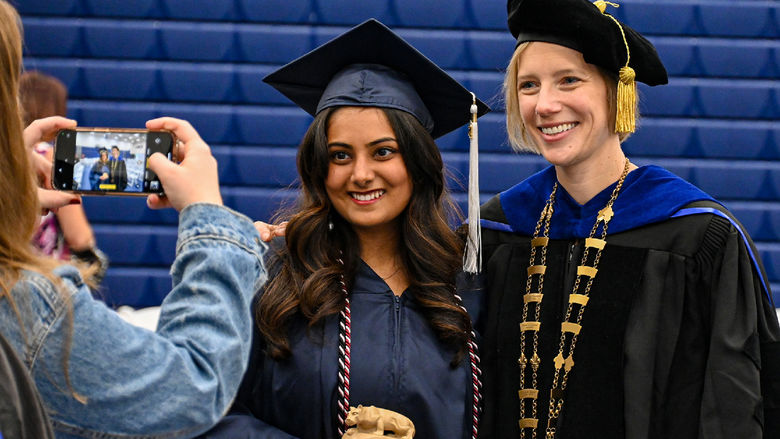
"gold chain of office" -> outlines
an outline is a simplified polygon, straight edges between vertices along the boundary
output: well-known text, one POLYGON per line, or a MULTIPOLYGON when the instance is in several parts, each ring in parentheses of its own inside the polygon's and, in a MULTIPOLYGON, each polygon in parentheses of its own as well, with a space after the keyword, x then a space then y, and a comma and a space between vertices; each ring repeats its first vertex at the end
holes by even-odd
MULTIPOLYGON (((558 186, 556 182, 536 225, 531 244, 531 250, 522 315, 520 343, 520 355, 518 362, 520 369, 520 384, 518 394, 520 401, 520 416, 519 423, 521 439, 526 439, 526 431, 530 429, 531 439, 536 439, 538 422, 537 402, 539 393, 538 386, 538 372, 541 362, 538 352, 541 311, 547 249, 549 238, 550 222, 553 215, 555 199, 558 186), (531 332, 531 355, 525 355, 528 345, 526 335, 531 332), (530 387, 526 386, 526 375, 530 375, 530 387), (527 416, 527 406, 530 406, 530 416, 527 416), (543 228, 543 237, 538 236, 543 228), (529 321, 529 315, 533 315, 533 319, 529 321), (537 289, 532 292, 534 283, 537 289), (528 312, 533 306, 533 312, 528 312)), ((558 354, 553 360, 555 369, 550 392, 549 409, 545 439, 555 439, 557 420, 563 408, 565 391, 568 378, 574 366, 573 355, 592 284, 597 272, 602 251, 606 244, 607 225, 614 215, 612 207, 621 189, 629 170, 630 163, 627 158, 622 174, 605 207, 599 211, 596 221, 585 243, 585 247, 569 299, 566 314, 562 322, 558 354), (591 266, 587 264, 591 250, 595 251, 591 266), (599 238, 594 238, 601 224, 604 224, 599 238), (583 282, 585 288, 580 292, 583 282)))

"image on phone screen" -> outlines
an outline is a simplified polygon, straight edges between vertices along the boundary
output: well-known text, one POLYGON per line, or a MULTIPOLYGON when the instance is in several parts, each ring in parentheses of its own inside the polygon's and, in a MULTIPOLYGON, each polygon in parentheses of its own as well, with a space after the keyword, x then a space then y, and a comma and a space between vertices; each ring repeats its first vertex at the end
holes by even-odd
POLYGON ((161 152, 170 159, 173 140, 169 132, 149 132, 142 130, 94 131, 74 130, 63 130, 58 134, 55 145, 53 185, 58 189, 86 193, 109 193, 130 195, 162 192, 162 186, 156 175, 146 167, 148 157, 156 152, 161 152))

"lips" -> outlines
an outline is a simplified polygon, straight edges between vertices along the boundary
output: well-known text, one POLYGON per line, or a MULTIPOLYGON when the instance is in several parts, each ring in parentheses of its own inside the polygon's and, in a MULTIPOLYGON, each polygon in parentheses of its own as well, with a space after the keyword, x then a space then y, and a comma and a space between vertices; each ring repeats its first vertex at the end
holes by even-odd
POLYGON ((380 189, 375 191, 365 192, 349 192, 350 197, 357 202, 362 203, 369 203, 378 199, 385 194, 385 190, 380 189))
POLYGON ((554 135, 562 133, 570 130, 574 128, 578 123, 564 123, 558 125, 546 127, 541 127, 539 128, 542 133, 546 135, 554 135))

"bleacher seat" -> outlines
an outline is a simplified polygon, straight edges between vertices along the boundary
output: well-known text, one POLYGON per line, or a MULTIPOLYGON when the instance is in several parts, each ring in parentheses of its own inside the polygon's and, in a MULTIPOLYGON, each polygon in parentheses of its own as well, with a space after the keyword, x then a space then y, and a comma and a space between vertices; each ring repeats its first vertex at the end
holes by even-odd
POLYGON ((235 0, 238 8, 242 13, 244 20, 252 22, 281 23, 303 23, 313 21, 313 11, 312 4, 313 0, 235 0))
POLYGON ((395 0, 392 3, 399 21, 398 26, 411 27, 454 28, 467 29, 472 26, 468 16, 466 6, 467 0, 428 0, 424 1, 414 0, 395 0))
MULTIPOLYGON (((124 58, 146 60, 159 59, 165 55, 161 50, 162 46, 160 35, 160 24, 156 22, 136 21, 96 20, 91 20, 83 26, 83 47, 78 53, 88 57, 113 59, 124 58)), ((66 24, 72 23, 65 20, 66 24)), ((34 54, 38 53, 30 51, 34 54)))
POLYGON ((269 104, 286 105, 290 102, 280 93, 261 80, 275 69, 274 67, 258 65, 237 65, 236 69, 237 81, 236 79, 237 94, 243 103, 257 104, 264 103, 269 104))
POLYGON ((254 146, 251 147, 212 148, 212 152, 218 160, 221 184, 233 186, 257 186, 277 188, 290 186, 297 180, 296 157, 297 148, 280 146, 274 147, 264 147, 254 146))
POLYGON ((757 243, 756 246, 761 258, 769 280, 777 282, 780 278, 780 244, 774 243, 757 243))
POLYGON ((697 186, 717 199, 726 200, 775 200, 779 198, 775 181, 780 182, 776 176, 780 171, 777 165, 771 163, 753 162, 711 162, 703 163, 699 162, 693 167, 690 181, 697 186))
POLYGON ((718 2, 701 2, 700 7, 700 23, 706 35, 765 38, 776 38, 780 35, 777 21, 777 17, 780 12, 780 6, 776 1, 754 2, 732 2, 720 1, 718 2))
POLYGON ((152 210, 147 207, 145 197, 117 196, 84 196, 83 205, 88 218, 95 224, 147 224, 174 225, 178 224, 178 213, 172 209, 152 210))
POLYGON ((350 25, 354 25, 373 17, 390 26, 394 24, 392 5, 395 0, 362 0, 358 2, 351 0, 311 0, 315 5, 319 20, 324 23, 331 24, 350 25))
POLYGON ((470 68, 495 72, 505 69, 513 53, 515 46, 514 38, 507 32, 470 31, 466 35, 466 51, 469 55, 471 62, 470 68))
POLYGON ((313 49, 311 28, 303 26, 257 25, 243 25, 236 27, 238 42, 240 48, 238 52, 239 61, 243 62, 284 64, 313 49))
POLYGON ((412 45, 443 69, 464 68, 472 68, 469 58, 465 52, 466 48, 465 40, 466 35, 460 32, 432 30, 402 30, 398 33, 412 45))
POLYGON ((103 251, 111 256, 111 263, 118 265, 138 265, 142 266, 169 265, 173 262, 176 247, 177 231, 176 226, 105 225, 95 224, 93 228, 96 240, 103 251), (120 236, 122 239, 112 239, 120 236))
MULTIPOLYGON (((531 175, 548 166, 541 156, 526 154, 521 154, 509 156, 505 154, 481 154, 479 166, 480 182, 480 191, 484 193, 498 193, 511 187, 531 175)), ((466 184, 469 171, 468 157, 461 154, 443 153, 443 158, 447 167, 456 181, 452 189, 461 192, 465 192, 467 188, 466 184)))
POLYGON ((773 160, 780 159, 780 126, 775 122, 718 120, 649 118, 643 118, 640 122, 640 127, 624 144, 624 151, 631 156, 671 156, 710 159, 722 159, 726 158, 752 160, 773 160))
POLYGON ((123 62, 108 61, 99 63, 85 62, 81 70, 83 78, 83 96, 101 99, 115 99, 125 101, 160 100, 161 96, 157 81, 158 70, 156 63, 144 62, 129 63, 123 62))
POLYGON ((507 19, 506 6, 505 2, 497 1, 469 0, 472 13, 475 20, 475 24, 478 28, 485 29, 503 30, 506 34, 511 39, 507 26, 507 19))
POLYGON ((230 187, 232 188, 223 188, 222 193, 224 204, 244 214, 254 221, 256 220, 269 221, 280 208, 288 208, 293 205, 298 195, 298 190, 283 189, 255 188, 230 187))
MULTIPOLYGON (((222 0, 218 1, 188 0, 153 0, 158 10, 158 14, 162 14, 165 18, 177 20, 199 20, 222 21, 235 21, 242 18, 233 1, 222 0)), ((106 0, 95 0, 104 2, 106 0)))
POLYGON ((110 267, 107 272, 105 278, 97 291, 92 292, 94 296, 103 300, 109 305, 116 307, 123 305, 140 308, 159 306, 172 287, 172 279, 167 269, 145 267, 141 268, 129 267, 110 267))
POLYGON ((83 12, 85 15, 97 17, 124 17, 137 18, 158 17, 162 16, 158 0, 132 0, 116 1, 94 0, 81 0, 83 12))
POLYGON ((608 8, 608 12, 638 31, 644 35, 698 35, 703 31, 697 17, 697 5, 692 2, 638 2, 623 3, 620 8, 608 8))
POLYGON ((226 63, 222 64, 208 63, 168 63, 157 66, 161 83, 162 94, 157 99, 182 102, 209 102, 216 103, 243 102, 239 94, 239 88, 237 84, 237 76, 234 65, 226 63))
MULTIPOLYGON (((479 149, 481 153, 486 152, 501 152, 508 153, 511 151, 504 127, 504 114, 495 112, 489 113, 479 118, 478 124, 479 130, 479 149)), ((441 151, 456 151, 465 152, 469 150, 470 141, 468 137, 468 132, 466 127, 462 127, 437 139, 436 142, 441 151)))
POLYGON ((768 241, 777 241, 780 237, 780 203, 775 201, 769 202, 759 202, 737 201, 735 202, 727 202, 725 205, 741 223, 750 236, 755 242, 768 241))
POLYGON ((48 0, 11 0, 11 4, 15 6, 19 13, 23 15, 30 15, 77 16, 83 13, 80 0, 59 0, 55 2, 48 0))
POLYGON ((297 145, 311 122, 313 118, 297 107, 282 108, 264 107, 238 107, 235 114, 236 122, 241 137, 248 144, 287 145, 297 145))
POLYGON ((160 41, 162 45, 162 51, 168 59, 175 60, 200 61, 235 61, 237 57, 235 29, 235 25, 228 23, 183 23, 169 22, 164 26, 160 27, 160 41))
POLYGON ((25 36, 24 45, 25 53, 29 55, 40 56, 77 57, 84 55, 82 21, 75 19, 60 19, 26 18, 24 22, 25 36))
POLYGON ((657 116, 703 117, 712 118, 731 118, 776 119, 778 115, 777 92, 780 86, 776 81, 762 81, 672 78, 667 86, 650 88, 640 83, 640 107, 643 114, 657 116))

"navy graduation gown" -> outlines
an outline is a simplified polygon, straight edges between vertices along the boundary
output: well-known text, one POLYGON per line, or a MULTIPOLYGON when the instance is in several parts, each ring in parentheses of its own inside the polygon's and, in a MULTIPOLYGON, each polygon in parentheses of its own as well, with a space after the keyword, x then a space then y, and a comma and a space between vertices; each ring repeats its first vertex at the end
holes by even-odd
MULTIPOLYGON (((606 245, 591 292, 574 356, 575 366, 569 379, 563 412, 558 421, 558 438, 703 438, 712 439, 778 437, 780 374, 780 331, 763 270, 751 242, 734 218, 708 195, 661 168, 650 166, 631 171, 613 207, 615 216, 609 225, 606 245)), ((483 205, 483 251, 486 270, 487 313, 483 355, 485 409, 480 434, 484 438, 519 437, 519 331, 532 231, 556 180, 552 166, 483 205)), ((554 357, 558 348, 560 325, 583 248, 583 243, 615 185, 610 186, 584 205, 577 204, 560 186, 551 225, 540 332, 540 381, 539 418, 543 437, 554 357)))
MULTIPOLYGON (((454 368, 450 366, 454 353, 438 340, 411 293, 395 296, 385 282, 362 261, 351 294, 352 340, 350 402, 352 406, 371 405, 395 411, 409 417, 415 425, 417 438, 470 438, 472 393, 470 364, 467 357, 454 368)), ((336 421, 338 357, 337 352, 338 316, 331 316, 322 327, 307 331, 304 319, 298 318, 291 325, 289 336, 292 356, 284 361, 277 361, 265 355, 262 337, 255 331, 253 353, 238 396, 231 412, 205 438, 300 438, 338 438, 336 421)), ((473 320, 479 315, 481 298, 479 291, 458 289, 473 320)))

